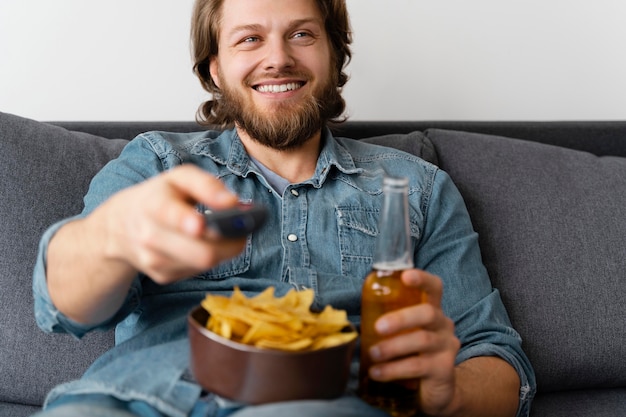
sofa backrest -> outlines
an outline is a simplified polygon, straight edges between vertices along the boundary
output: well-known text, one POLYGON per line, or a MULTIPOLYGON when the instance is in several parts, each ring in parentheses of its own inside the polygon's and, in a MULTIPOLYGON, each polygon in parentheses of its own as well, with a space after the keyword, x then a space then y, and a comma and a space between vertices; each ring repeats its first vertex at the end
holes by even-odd
MULTIPOLYGON (((333 132, 338 136, 360 139, 391 134, 400 134, 435 129, 487 134, 548 144, 584 151, 600 156, 605 155, 626 156, 626 121, 448 121, 350 121, 346 123, 332 126, 333 132)), ((201 126, 194 122, 173 122, 162 121, 158 122, 57 122, 53 124, 72 130, 109 138, 122 138, 131 139, 139 133, 151 130, 186 132, 202 130, 201 126)))
POLYGON ((522 335, 525 349, 535 369, 539 392, 575 389, 626 386, 626 252, 626 157, 598 157, 590 153, 516 139, 444 130, 427 130, 426 135, 434 144, 441 168, 450 174, 464 198, 479 237, 483 258, 494 286, 500 290, 514 326, 522 335))
POLYGON ((6 114, 0 112, 0 370, 0 401, 39 405, 52 386, 80 376, 97 355, 113 345, 112 333, 93 333, 80 342, 66 335, 47 335, 38 329, 34 320, 31 284, 34 261, 39 240, 44 230, 54 222, 70 215, 78 213, 82 208, 82 200, 92 176, 108 161, 119 153, 126 141, 103 139, 84 133, 69 132, 65 129, 6 114))

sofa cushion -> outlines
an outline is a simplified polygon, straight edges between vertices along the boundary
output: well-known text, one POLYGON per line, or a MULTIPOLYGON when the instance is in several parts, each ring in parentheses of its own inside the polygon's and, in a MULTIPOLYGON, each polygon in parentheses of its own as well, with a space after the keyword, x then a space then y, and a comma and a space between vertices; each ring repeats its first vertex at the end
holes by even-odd
POLYGON ((442 130, 427 130, 426 134, 434 144, 441 168, 447 171, 460 189, 478 233, 485 263, 495 288, 499 288, 514 325, 524 338, 524 347, 536 371, 539 390, 543 392, 577 388, 626 386, 626 308, 626 157, 598 157, 585 152, 509 138, 442 130))
POLYGON ((416 131, 403 134, 389 134, 371 137, 362 140, 362 141, 383 146, 391 147, 410 153, 419 157, 430 163, 437 165, 438 163, 437 155, 433 145, 427 137, 421 132, 416 131))
POLYGON ((58 127, 0 112, 0 263, 0 400, 26 404, 41 404, 46 393, 56 384, 78 377, 98 354, 113 344, 112 334, 92 334, 80 342, 68 336, 53 336, 45 334, 37 328, 34 319, 32 297, 32 272, 39 240, 44 230, 56 220, 78 213, 82 208, 82 197, 86 191, 91 178, 106 162, 118 154, 126 141, 105 139, 83 133, 72 132, 58 127))

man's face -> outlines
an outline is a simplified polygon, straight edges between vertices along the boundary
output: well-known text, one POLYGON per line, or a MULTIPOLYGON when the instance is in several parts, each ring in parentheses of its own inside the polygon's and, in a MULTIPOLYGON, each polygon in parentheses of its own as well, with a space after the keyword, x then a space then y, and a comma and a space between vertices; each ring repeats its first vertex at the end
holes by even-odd
POLYGON ((237 125, 262 144, 278 149, 288 149, 298 146, 320 130, 327 117, 323 104, 332 102, 334 95, 338 95, 332 62, 330 46, 320 12, 314 0, 226 0, 223 5, 221 25, 219 32, 219 52, 217 57, 211 61, 211 75, 222 91, 224 109, 232 114, 237 125))

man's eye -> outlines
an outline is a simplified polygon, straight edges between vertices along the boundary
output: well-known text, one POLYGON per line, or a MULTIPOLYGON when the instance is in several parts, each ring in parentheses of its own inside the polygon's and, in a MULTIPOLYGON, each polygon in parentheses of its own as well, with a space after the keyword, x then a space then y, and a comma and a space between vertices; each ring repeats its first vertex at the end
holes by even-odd
POLYGON ((260 39, 258 37, 254 36, 250 36, 245 38, 240 42, 245 43, 251 43, 256 42, 260 39))
POLYGON ((293 35, 293 38, 300 38, 309 37, 310 35, 306 32, 298 32, 293 35))

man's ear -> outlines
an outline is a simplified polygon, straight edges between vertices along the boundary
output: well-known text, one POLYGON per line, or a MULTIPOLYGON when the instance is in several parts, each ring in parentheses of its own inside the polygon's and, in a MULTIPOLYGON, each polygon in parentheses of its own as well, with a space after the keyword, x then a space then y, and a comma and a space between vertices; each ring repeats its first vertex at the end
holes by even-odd
POLYGON ((219 74, 217 58, 213 56, 210 60, 209 69, 211 77, 215 85, 219 88, 221 88, 220 85, 219 74))

